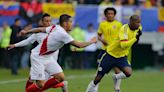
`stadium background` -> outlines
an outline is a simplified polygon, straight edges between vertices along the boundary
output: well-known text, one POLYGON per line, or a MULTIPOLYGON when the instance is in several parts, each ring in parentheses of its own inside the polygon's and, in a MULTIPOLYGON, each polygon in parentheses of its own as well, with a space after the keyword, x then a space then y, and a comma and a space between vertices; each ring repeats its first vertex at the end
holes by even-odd
MULTIPOLYGON (((139 45, 133 48, 132 53, 132 67, 136 70, 134 74, 134 81, 132 77, 129 81, 128 79, 129 84, 123 84, 123 90, 132 90, 127 92, 145 92, 149 90, 144 90, 145 87, 147 88, 149 87, 151 88, 149 81, 153 80, 156 81, 155 85, 158 90, 148 91, 151 92, 164 92, 164 90, 162 87, 162 81, 156 79, 162 79, 164 77, 163 73, 164 69, 164 25, 164 4, 163 0, 103 0, 70 0, 37 0, 39 1, 33 0, 0 0, 0 42, 4 39, 2 33, 3 35, 3 27, 5 23, 9 26, 13 25, 16 18, 21 18, 21 28, 23 28, 28 24, 32 25, 33 28, 38 26, 38 21, 40 20, 42 13, 48 13, 52 16, 53 20, 53 24, 58 23, 58 18, 61 14, 65 13, 69 14, 73 17, 73 21, 74 25, 78 25, 78 27, 81 32, 79 34, 79 38, 83 36, 83 41, 85 38, 85 33, 88 29, 87 28, 88 24, 93 24, 94 31, 97 32, 98 24, 104 19, 103 12, 104 8, 112 6, 116 8, 118 13, 117 14, 116 19, 124 23, 128 23, 129 16, 133 14, 137 14, 141 16, 141 23, 143 27, 143 34, 139 45), (143 77, 151 79, 147 81, 143 80, 144 85, 142 86, 143 90, 137 91, 133 91, 133 87, 130 89, 126 89, 126 86, 133 82, 137 83, 136 82, 143 77), (152 72, 146 72, 150 70, 152 72), (148 84, 149 86, 144 86, 148 84), (84 34, 84 35, 80 35, 80 34, 84 34), (108 1, 110 2, 103 2, 108 1), (139 75, 143 76, 141 77, 139 75)), ((69 76, 68 79, 70 81, 71 87, 72 92, 76 92, 74 86, 84 90, 91 79, 90 76, 84 83, 80 81, 79 85, 83 84, 85 86, 81 88, 80 86, 75 86, 77 84, 69 78, 72 75, 78 75, 84 74, 84 79, 86 75, 90 75, 94 74, 93 68, 95 71, 97 64, 95 58, 98 54, 101 44, 95 45, 97 46, 97 50, 95 50, 89 58, 88 53, 89 52, 84 49, 76 51, 70 51, 72 50, 68 44, 61 49, 61 53, 59 55, 59 59, 58 61, 61 65, 66 71, 65 73, 69 76), (77 68, 79 70, 73 70, 77 68), (85 70, 90 69, 92 70, 85 70)), ((2 89, 2 84, 8 84, 5 80, 15 80, 25 78, 28 76, 29 68, 30 64, 29 63, 29 58, 30 50, 32 46, 29 46, 25 48, 21 48, 21 55, 18 56, 20 60, 16 63, 19 70, 17 76, 15 76, 10 73, 11 61, 10 52, 5 49, 1 43, 0 48, 1 46, 0 55, 0 92, 9 92, 2 89)), ((21 92, 25 84, 24 79, 19 81, 20 83, 18 89, 20 91, 13 91, 16 92, 21 92)), ((15 90, 18 88, 12 85, 18 82, 8 82, 12 86, 11 89, 15 90)), ((106 81, 105 83, 101 85, 106 86, 106 81)), ((103 88, 102 92, 106 92, 103 88)), ((105 89, 109 89, 107 86, 105 89)), ((20 38, 25 39, 26 37, 20 38)), ((110 79, 107 77, 106 80, 110 79)), ((110 90, 113 88, 111 86, 110 90)), ((75 30, 76 26, 73 30, 75 30)), ((100 90, 102 89, 100 86, 100 90)), ((112 80, 111 83, 112 86, 112 80)))

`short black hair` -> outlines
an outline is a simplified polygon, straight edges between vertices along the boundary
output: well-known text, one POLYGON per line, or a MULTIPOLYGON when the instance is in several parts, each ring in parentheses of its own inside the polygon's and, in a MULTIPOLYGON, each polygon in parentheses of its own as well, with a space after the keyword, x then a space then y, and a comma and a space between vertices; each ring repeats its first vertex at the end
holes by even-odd
POLYGON ((88 28, 91 27, 93 27, 93 25, 94 24, 90 23, 88 24, 88 28))
POLYGON ((42 15, 42 19, 43 21, 44 17, 49 17, 51 16, 47 13, 45 13, 42 15))
POLYGON ((20 18, 16 18, 15 21, 15 22, 20 21, 20 18))
POLYGON ((59 19, 59 22, 61 25, 65 22, 70 21, 68 20, 72 17, 70 15, 66 14, 62 14, 59 19))
POLYGON ((140 16, 138 15, 133 15, 131 16, 130 17, 130 21, 136 21, 140 19, 140 16))
POLYGON ((116 14, 117 12, 115 8, 111 7, 109 7, 104 10, 104 15, 106 15, 109 10, 113 11, 116 16, 116 14))

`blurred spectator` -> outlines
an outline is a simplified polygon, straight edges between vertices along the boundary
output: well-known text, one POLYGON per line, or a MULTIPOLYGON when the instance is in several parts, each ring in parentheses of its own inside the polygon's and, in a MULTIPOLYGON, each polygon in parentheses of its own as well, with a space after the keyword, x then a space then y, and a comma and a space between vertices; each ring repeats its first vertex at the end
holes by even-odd
POLYGON ((98 4, 98 1, 100 0, 78 0, 78 2, 77 0, 78 4, 98 4))
POLYGON ((63 3, 65 1, 63 0, 46 0, 46 2, 53 3, 63 3))
POLYGON ((159 7, 164 6, 164 0, 157 0, 157 6, 159 7))
MULTIPOLYGON (((10 49, 11 61, 11 73, 15 75, 17 75, 18 71, 17 73, 18 67, 18 62, 20 61, 21 55, 21 48, 15 48, 11 50, 10 49)), ((21 23, 21 20, 18 18, 16 18, 14 23, 11 27, 12 31, 11 37, 10 44, 13 44, 18 42, 23 38, 19 37, 18 38, 18 34, 21 30, 21 25, 20 27, 21 23)))
POLYGON ((114 5, 119 6, 123 5, 122 4, 122 0, 116 0, 114 3, 114 5))
MULTIPOLYGON (((85 54, 84 67, 85 69, 89 69, 95 67, 93 65, 97 64, 96 63, 95 53, 97 49, 96 44, 92 44, 92 45, 86 47, 85 50, 85 54)), ((88 41, 92 39, 90 38, 96 37, 97 33, 96 32, 93 28, 93 24, 88 24, 88 28, 86 32, 85 39, 85 41, 88 41)))
POLYGON ((156 6, 157 6, 158 2, 157 4, 157 0, 139 0, 139 6, 145 7, 146 8, 150 8, 156 6))
POLYGON ((78 0, 78 4, 85 4, 85 1, 83 0, 78 0))
POLYGON ((130 6, 137 5, 138 0, 124 0, 123 4, 124 2, 124 5, 130 6))
MULTIPOLYGON (((73 46, 69 47, 71 48, 72 54, 72 68, 75 69, 82 69, 83 68, 83 64, 84 58, 83 56, 84 48, 77 48, 73 46)), ((85 32, 77 25, 76 24, 74 28, 70 33, 70 34, 74 39, 75 40, 81 41, 85 41, 85 37, 84 39, 85 35, 85 32)))
POLYGON ((85 4, 97 4, 98 3, 97 0, 85 0, 85 4))
POLYGON ((109 0, 104 0, 99 4, 102 5, 112 5, 112 2, 109 0))
POLYGON ((2 31, 3 29, 2 34, 2 38, 0 40, 0 46, 1 60, 0 61, 1 65, 7 68, 9 68, 9 63, 10 59, 9 61, 10 58, 7 48, 10 43, 10 38, 12 31, 12 30, 6 22, 4 22, 3 25, 2 31))
MULTIPOLYGON (((21 60, 21 68, 26 69, 24 68, 28 68, 29 63, 30 59, 29 61, 30 57, 30 53, 31 45, 29 46, 27 46, 23 48, 23 50, 21 60)), ((28 30, 32 29, 32 24, 28 23, 30 24, 27 24, 24 28, 24 30, 28 30)), ((29 36, 27 35, 28 36, 24 38, 26 38, 29 36)))
POLYGON ((42 14, 42 3, 40 3, 35 0, 28 0, 28 2, 24 2, 20 3, 20 8, 19 15, 27 21, 25 22, 31 23, 36 22, 41 18, 42 14))
POLYGON ((161 0, 161 5, 164 6, 164 0, 161 0))

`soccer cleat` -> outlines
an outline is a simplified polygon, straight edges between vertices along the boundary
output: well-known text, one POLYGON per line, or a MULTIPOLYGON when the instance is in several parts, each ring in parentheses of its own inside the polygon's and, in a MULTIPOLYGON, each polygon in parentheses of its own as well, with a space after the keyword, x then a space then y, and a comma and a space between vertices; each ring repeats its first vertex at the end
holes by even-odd
POLYGON ((119 90, 115 90, 115 92, 122 92, 119 90))
POLYGON ((62 92, 68 92, 68 81, 64 81, 63 84, 64 82, 64 86, 62 88, 62 92))
POLYGON ((93 82, 93 80, 88 86, 87 90, 85 91, 88 92, 98 92, 98 85, 99 87, 98 83, 96 86, 93 82))

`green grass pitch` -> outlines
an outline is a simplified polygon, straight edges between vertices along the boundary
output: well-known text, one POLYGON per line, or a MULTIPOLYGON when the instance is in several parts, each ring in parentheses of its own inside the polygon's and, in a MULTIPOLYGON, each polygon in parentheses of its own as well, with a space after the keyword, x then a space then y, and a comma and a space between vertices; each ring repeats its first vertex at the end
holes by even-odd
MULTIPOLYGON (((164 72, 156 71, 144 71, 138 70, 140 71, 134 71, 132 76, 128 79, 124 79, 122 82, 121 89, 122 92, 164 92, 164 72)), ((25 81, 27 78, 29 71, 27 70, 20 70, 18 76, 13 76, 11 75, 9 70, 4 69, 0 69, 0 92, 25 92, 24 88, 25 86, 25 81)), ((86 88, 89 83, 94 77, 96 70, 64 70, 66 77, 66 79, 69 83, 68 88, 69 86, 69 92, 85 92, 86 88)), ((99 92, 114 92, 113 87, 113 82, 111 76, 112 72, 111 74, 106 75, 100 83, 99 92)), ((51 89, 44 92, 61 92, 61 89, 59 88, 57 89, 51 89)))

